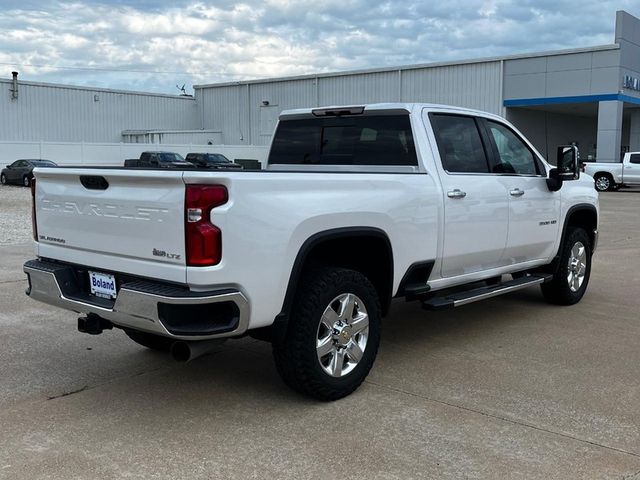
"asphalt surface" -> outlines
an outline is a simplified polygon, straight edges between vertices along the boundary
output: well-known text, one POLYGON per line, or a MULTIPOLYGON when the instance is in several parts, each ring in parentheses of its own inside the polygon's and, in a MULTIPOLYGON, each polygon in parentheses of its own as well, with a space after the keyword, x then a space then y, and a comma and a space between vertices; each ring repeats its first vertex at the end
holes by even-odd
MULTIPOLYGON (((398 302, 385 320, 379 356, 367 381, 351 397, 332 403, 317 403, 287 390, 275 372, 268 344, 246 339, 227 342, 216 351, 183 366, 133 343, 120 330, 93 337, 75 332, 76 315, 28 300, 21 264, 34 256, 26 234, 4 236, 0 249, 0 479, 219 479, 447 478, 640 479, 640 190, 602 194, 601 244, 595 258, 590 287, 582 303, 572 307, 547 306, 536 287, 446 312, 424 313, 417 304, 398 302)), ((4 221, 17 215, 28 222, 28 191, 11 190, 11 195, 24 195, 25 202, 6 202, 7 187, 0 187, 0 229, 9 228, 4 221)))

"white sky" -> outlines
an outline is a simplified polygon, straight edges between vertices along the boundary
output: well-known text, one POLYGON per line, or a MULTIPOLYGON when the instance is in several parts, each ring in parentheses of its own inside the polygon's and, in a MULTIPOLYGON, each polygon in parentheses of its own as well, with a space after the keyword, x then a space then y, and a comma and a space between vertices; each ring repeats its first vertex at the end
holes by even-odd
POLYGON ((361 0, 267 0, 238 3, 226 0, 207 2, 152 0, 130 1, 61 1, 0 0, 0 77, 9 78, 11 70, 18 69, 21 79, 169 93, 178 93, 176 85, 186 84, 187 92, 195 84, 454 60, 614 43, 615 11, 621 9, 640 16, 640 0, 476 0, 368 2, 361 0))

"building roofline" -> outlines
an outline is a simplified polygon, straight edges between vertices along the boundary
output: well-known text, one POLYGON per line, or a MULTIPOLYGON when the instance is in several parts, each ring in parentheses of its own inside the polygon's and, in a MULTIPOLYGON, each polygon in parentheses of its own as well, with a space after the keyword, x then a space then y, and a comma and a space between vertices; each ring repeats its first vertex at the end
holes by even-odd
MULTIPOLYGON (((189 96, 177 95, 158 93, 138 91, 133 91, 95 87, 82 86, 65 84, 60 84, 41 82, 25 81, 18 79, 18 84, 20 85, 40 87, 53 88, 72 90, 79 90, 88 92, 121 94, 171 98, 177 99, 194 100, 194 96, 189 96)), ((13 80, 6 78, 0 78, 0 83, 12 84, 13 80)))
POLYGON ((361 74, 395 72, 429 68, 504 61, 549 56, 566 55, 570 54, 612 50, 616 50, 620 49, 620 44, 610 44, 597 46, 518 54, 455 61, 426 63, 409 65, 353 70, 300 75, 285 77, 279 77, 260 79, 228 82, 193 85, 194 90, 202 89, 243 85, 259 84, 335 77, 357 75, 361 74))

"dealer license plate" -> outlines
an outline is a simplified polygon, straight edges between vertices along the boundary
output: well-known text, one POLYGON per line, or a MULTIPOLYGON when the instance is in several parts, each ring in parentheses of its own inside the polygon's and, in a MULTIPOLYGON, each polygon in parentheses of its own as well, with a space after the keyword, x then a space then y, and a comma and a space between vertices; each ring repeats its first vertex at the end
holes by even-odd
POLYGON ((91 294, 100 297, 110 299, 115 299, 117 295, 115 275, 113 275, 97 272, 89 271, 89 281, 91 294))

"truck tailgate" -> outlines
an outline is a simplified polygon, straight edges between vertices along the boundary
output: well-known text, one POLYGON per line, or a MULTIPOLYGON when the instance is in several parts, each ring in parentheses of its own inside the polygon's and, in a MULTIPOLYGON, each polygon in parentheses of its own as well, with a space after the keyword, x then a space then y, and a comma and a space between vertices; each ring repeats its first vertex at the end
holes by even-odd
POLYGON ((111 271, 130 273, 177 282, 185 283, 184 188, 181 171, 140 171, 117 169, 52 168, 36 170, 36 210, 39 256, 85 265, 111 271))

